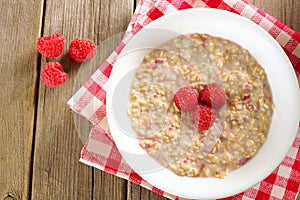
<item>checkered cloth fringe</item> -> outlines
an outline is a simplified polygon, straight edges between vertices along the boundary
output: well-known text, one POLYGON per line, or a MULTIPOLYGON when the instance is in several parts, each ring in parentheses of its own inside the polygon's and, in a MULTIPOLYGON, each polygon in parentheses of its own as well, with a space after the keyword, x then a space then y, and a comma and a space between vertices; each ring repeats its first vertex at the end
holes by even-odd
MULTIPOLYGON (((300 70, 300 34, 291 29, 273 17, 252 5, 245 0, 185 0, 140 0, 121 43, 110 56, 68 102, 67 104, 71 109, 85 117, 94 124, 89 137, 82 151, 80 161, 89 165, 133 182, 166 197, 173 199, 181 199, 181 198, 171 195, 151 185, 141 178, 138 174, 134 172, 121 156, 109 132, 106 122, 106 100, 107 82, 117 56, 131 38, 147 24, 160 17, 179 10, 197 7, 208 7, 221 9, 236 13, 249 19, 261 26, 275 38, 284 50, 292 63, 299 80, 300 70)), ((226 198, 227 199, 295 199, 299 190, 300 178, 300 132, 298 129, 298 133, 292 147, 283 161, 272 174, 260 183, 244 192, 235 196, 226 198)))

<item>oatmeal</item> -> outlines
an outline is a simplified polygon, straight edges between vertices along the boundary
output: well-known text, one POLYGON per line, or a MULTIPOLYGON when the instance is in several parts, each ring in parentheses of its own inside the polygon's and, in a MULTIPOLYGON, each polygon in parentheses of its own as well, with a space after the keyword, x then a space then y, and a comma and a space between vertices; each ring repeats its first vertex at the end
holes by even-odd
POLYGON ((128 110, 128 115, 131 121, 131 125, 136 134, 142 148, 158 162, 163 166, 168 168, 178 175, 193 177, 211 177, 222 178, 232 171, 242 166, 257 153, 266 140, 272 117, 274 107, 272 99, 272 93, 264 70, 250 53, 234 42, 204 34, 196 34, 182 35, 168 41, 159 48, 151 51, 145 58, 136 72, 131 88, 128 110), (216 120, 208 130, 198 130, 193 121, 192 113, 180 111, 173 101, 175 92, 184 86, 194 87, 198 91, 211 84, 218 84, 224 89, 226 96, 226 105, 216 111, 216 120))

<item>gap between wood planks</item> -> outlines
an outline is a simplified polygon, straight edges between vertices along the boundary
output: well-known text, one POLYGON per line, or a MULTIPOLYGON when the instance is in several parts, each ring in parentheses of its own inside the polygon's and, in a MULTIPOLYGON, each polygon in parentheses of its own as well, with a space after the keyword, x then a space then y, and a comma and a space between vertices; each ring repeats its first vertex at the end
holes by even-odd
MULTIPOLYGON (((37 124, 39 101, 39 97, 40 89, 39 85, 40 81, 40 76, 39 76, 42 66, 42 56, 38 53, 36 67, 38 76, 37 77, 35 85, 35 95, 34 99, 35 109, 34 114, 33 129, 32 146, 30 164, 30 178, 28 188, 28 197, 30 200, 34 196, 33 192, 33 181, 34 167, 36 144, 36 136, 37 128, 38 124, 37 124)), ((39 31, 39 37, 43 37, 44 33, 45 23, 46 10, 47 6, 47 1, 43 0, 41 6, 40 24, 39 31)), ((94 199, 95 187, 95 169, 91 167, 92 173, 92 190, 91 199, 94 199)), ((15 200, 15 196, 13 192, 7 194, 7 198, 14 198, 15 200)), ((124 198, 127 199, 127 185, 127 181, 125 186, 126 190, 124 193, 124 198)), ((133 6, 132 10, 134 11, 134 10, 136 6, 136 2, 133 0, 133 6)))
MULTIPOLYGON (((34 163, 35 143, 36 134, 37 120, 38 111, 39 95, 39 89, 40 75, 39 77, 41 66, 41 62, 42 58, 41 54, 38 54, 37 59, 36 66, 37 74, 38 74, 35 85, 35 98, 34 96, 35 102, 34 120, 33 123, 33 129, 32 146, 31 151, 30 170, 30 176, 28 190, 28 198, 29 200, 32 199, 32 193, 33 175, 34 163)), ((39 37, 43 37, 45 19, 46 1, 47 0, 43 0, 43 1, 41 4, 41 12, 40 18, 39 37)))

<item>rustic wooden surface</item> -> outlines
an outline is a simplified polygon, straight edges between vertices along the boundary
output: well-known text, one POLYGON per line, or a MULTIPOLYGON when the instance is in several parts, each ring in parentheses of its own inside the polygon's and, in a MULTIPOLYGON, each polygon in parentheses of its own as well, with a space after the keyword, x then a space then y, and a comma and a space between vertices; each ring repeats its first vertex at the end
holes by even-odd
MULTIPOLYGON (((116 177, 84 165, 78 162, 82 143, 78 136, 73 122, 71 110, 66 108, 65 103, 72 95, 74 80, 77 74, 79 65, 70 61, 66 54, 70 41, 75 38, 89 38, 98 43, 125 30, 134 9, 134 0, 124 0, 120 1, 114 0, 105 1, 75 0, 26 0, 22 1, 0 0, 0 84, 1 88, 0 103, 1 110, 0 115, 0 199, 34 199, 38 200, 49 199, 61 200, 72 199, 143 200, 166 199, 162 197, 136 185, 116 177), (44 86, 40 79, 39 73, 46 60, 36 53, 35 42, 37 37, 57 32, 61 33, 65 36, 66 44, 64 54, 59 58, 69 75, 67 83, 60 87, 52 89, 44 86)), ((300 32, 300 0, 251 0, 252 3, 266 11, 299 32, 300 32)))

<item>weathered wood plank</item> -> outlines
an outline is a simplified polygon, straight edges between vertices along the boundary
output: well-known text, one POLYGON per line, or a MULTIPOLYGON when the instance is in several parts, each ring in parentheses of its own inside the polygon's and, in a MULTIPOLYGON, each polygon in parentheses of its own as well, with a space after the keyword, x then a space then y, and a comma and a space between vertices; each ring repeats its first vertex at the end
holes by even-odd
MULTIPOLYGON (((44 35, 58 32, 64 34, 66 43, 65 54, 58 59, 68 73, 68 81, 63 85, 57 88, 46 88, 41 82, 39 89, 36 138, 33 171, 33 182, 32 195, 33 199, 92 199, 94 195, 94 199, 117 199, 126 197, 126 181, 112 176, 98 170, 94 173, 93 169, 78 162, 79 157, 82 144, 77 134, 72 117, 72 111, 65 107, 65 103, 73 94, 73 85, 80 65, 73 63, 66 54, 70 42, 75 38, 88 38, 93 40, 96 44, 107 38, 124 30, 130 19, 132 11, 132 1, 91 1, 87 0, 81 1, 69 1, 47 0, 46 7, 44 27, 44 35), (124 192, 116 192, 116 187, 124 192), (105 193, 98 193, 101 191, 105 193)), ((45 59, 43 59, 41 64, 45 64, 45 59)))
MULTIPOLYGON (((152 195, 158 195, 143 187, 137 185, 131 182, 128 182, 127 189, 127 200, 140 200, 138 199, 145 200, 150 200, 150 194, 153 193, 152 195)), ((154 199, 156 199, 155 197, 154 199)))
POLYGON ((94 172, 94 184, 93 199, 98 200, 110 200, 114 199, 119 200, 126 200, 127 186, 127 181, 119 178, 110 174, 95 169, 94 172))
POLYGON ((0 83, 1 88, 0 103, 1 110, 0 115, 0 199, 27 199, 29 195, 31 163, 31 156, 34 125, 35 101, 35 97, 37 77, 37 53, 35 47, 35 42, 40 32, 40 25, 42 10, 42 0, 30 1, 19 1, 1 0, 0 6, 1 10, 0 15, 0 83))
MULTIPOLYGON (((68 81, 63 85, 57 88, 47 88, 41 81, 39 86, 37 123, 34 153, 32 195, 32 199, 92 199, 92 191, 93 185, 92 168, 78 162, 79 157, 82 144, 77 134, 72 117, 72 111, 65 107, 65 102, 72 96, 73 82, 79 65, 70 61, 67 55, 67 50, 71 40, 75 38, 89 38, 93 40, 94 36, 93 32, 94 28, 94 17, 92 11, 97 2, 85 1, 69 1, 47 0, 44 19, 43 35, 55 33, 61 33, 64 35, 66 44, 64 54, 60 57, 56 59, 61 62, 64 68, 68 73, 68 81)), ((42 65, 44 65, 46 60, 42 57, 42 65)))

